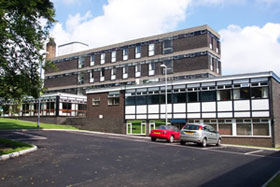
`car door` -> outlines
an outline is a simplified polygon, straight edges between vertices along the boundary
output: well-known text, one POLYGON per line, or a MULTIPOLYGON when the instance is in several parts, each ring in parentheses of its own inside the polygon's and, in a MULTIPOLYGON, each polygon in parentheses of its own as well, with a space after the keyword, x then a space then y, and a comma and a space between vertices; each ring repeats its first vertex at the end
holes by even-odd
POLYGON ((211 140, 211 144, 212 142, 213 144, 217 143, 218 139, 217 137, 217 133, 213 127, 211 126, 207 126, 209 130, 209 135, 211 140))

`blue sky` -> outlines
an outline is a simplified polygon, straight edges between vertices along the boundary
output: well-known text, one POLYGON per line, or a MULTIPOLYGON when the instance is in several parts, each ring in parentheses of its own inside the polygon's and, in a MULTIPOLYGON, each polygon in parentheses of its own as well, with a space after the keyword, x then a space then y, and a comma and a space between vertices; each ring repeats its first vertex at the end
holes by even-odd
POLYGON ((222 54, 223 74, 230 74, 273 70, 280 76, 280 0, 174 0, 53 0, 56 11, 56 20, 59 21, 55 24, 51 33, 58 45, 73 41, 80 41, 89 44, 90 48, 93 48, 115 43, 171 31, 207 24, 215 30, 221 35, 222 45, 222 54), (241 70, 239 65, 244 65, 241 70))

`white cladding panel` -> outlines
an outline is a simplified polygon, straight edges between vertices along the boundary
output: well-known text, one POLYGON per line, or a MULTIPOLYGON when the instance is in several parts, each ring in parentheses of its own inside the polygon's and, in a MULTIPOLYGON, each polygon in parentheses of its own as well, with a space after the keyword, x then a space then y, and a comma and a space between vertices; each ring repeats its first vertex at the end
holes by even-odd
POLYGON ((154 113, 159 113, 159 105, 148 105, 148 112, 149 114, 154 113))
POLYGON ((191 114, 187 114, 187 118, 200 118, 200 113, 193 113, 191 114))
MULTIPOLYGON (((167 112, 170 113, 172 112, 172 105, 171 104, 167 104, 167 112)), ((161 109, 161 113, 165 113, 165 104, 161 104, 163 105, 160 105, 161 109)))
POLYGON ((133 106, 126 106, 125 109, 125 114, 135 114, 135 108, 137 107, 133 106))
POLYGON ((258 100, 252 100, 252 110, 269 110, 269 100, 267 99, 262 99, 258 100))
POLYGON ((146 114, 147 112, 147 105, 140 105, 138 106, 137 106, 136 110, 137 114, 146 114))
POLYGON ((150 115, 152 114, 148 115, 148 119, 158 119, 159 117, 159 115, 157 114, 150 115))
POLYGON ((218 114, 218 118, 232 118, 233 117, 232 112, 219 112, 218 114))
POLYGON ((217 103, 218 111, 232 111, 232 101, 221 101, 223 102, 219 102, 217 103))
POLYGON ((238 111, 246 110, 250 110, 250 101, 248 100, 242 100, 238 101, 234 101, 234 109, 238 111))
POLYGON ((250 112, 236 112, 234 113, 235 117, 250 117, 250 112))
POLYGON ((77 42, 73 42, 73 43, 66 44, 64 45, 58 46, 58 56, 67 55, 65 54, 70 54, 72 53, 81 51, 89 49, 87 48, 89 47, 85 44, 77 42))
MULTIPOLYGON (((165 114, 161 114, 160 117, 161 119, 165 119, 165 114)), ((168 119, 171 119, 172 117, 172 115, 171 114, 167 114, 168 119)))
POLYGON ((187 111, 190 112, 200 112, 200 103, 188 103, 187 106, 187 111))
POLYGON ((202 103, 202 112, 215 112, 216 110, 216 102, 206 102, 202 103))
POLYGON ((252 117, 269 117, 269 112, 267 111, 263 111, 265 112, 252 112, 252 117))
POLYGON ((202 118, 216 118, 216 113, 202 113, 202 118))
POLYGON ((184 103, 182 104, 173 104, 173 111, 174 113, 181 112, 186 112, 186 104, 184 103))
POLYGON ((136 115, 136 119, 146 119, 147 116, 145 115, 136 115))
POLYGON ((186 118, 186 114, 174 114, 173 117, 175 119, 179 119, 184 118, 185 119, 186 118))
POLYGON ((125 115, 125 119, 135 119, 135 115, 125 115))

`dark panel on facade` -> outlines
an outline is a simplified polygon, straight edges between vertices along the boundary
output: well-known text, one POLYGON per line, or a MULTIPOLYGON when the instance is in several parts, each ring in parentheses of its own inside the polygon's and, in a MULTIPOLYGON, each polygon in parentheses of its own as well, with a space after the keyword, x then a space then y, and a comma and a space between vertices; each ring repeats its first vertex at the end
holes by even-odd
POLYGON ((50 69, 45 72, 46 73, 50 73, 62 71, 74 69, 77 69, 78 65, 78 59, 74 59, 72 60, 61 62, 55 63, 55 65, 57 69, 55 70, 50 69))
POLYGON ((160 42, 161 43, 156 43, 155 46, 155 55, 163 54, 162 53, 162 43, 160 42))
POLYGON ((176 60, 174 60, 174 73, 182 72, 187 71, 199 70, 208 69, 209 64, 208 61, 208 56, 204 55, 206 56, 192 57, 194 58, 187 58, 176 60))
POLYGON ((148 45, 145 45, 141 46, 141 57, 147 57, 148 55, 148 45))
POLYGON ((128 48, 128 59, 135 59, 135 47, 130 47, 132 48, 128 48))
POLYGON ((141 67, 141 77, 148 76, 148 64, 142 64, 141 67))
POLYGON ((76 85, 77 83, 77 75, 70 75, 72 76, 60 77, 52 79, 49 79, 45 80, 45 84, 44 86, 48 88, 57 87, 63 86, 76 85))
POLYGON ((180 51, 193 49, 205 47, 208 47, 207 39, 207 35, 205 34, 203 35, 199 35, 191 37, 184 38, 180 38, 173 40, 173 48, 174 52, 176 52, 180 51))

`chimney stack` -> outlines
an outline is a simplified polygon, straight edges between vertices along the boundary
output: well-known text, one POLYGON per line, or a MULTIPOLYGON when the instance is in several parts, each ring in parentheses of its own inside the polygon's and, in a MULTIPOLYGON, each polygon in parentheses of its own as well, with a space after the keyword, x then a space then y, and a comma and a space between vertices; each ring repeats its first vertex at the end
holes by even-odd
POLYGON ((46 55, 46 59, 49 60, 55 57, 56 57, 56 44, 54 40, 54 38, 50 38, 48 43, 47 44, 46 49, 47 47, 46 51, 49 53, 46 55))

